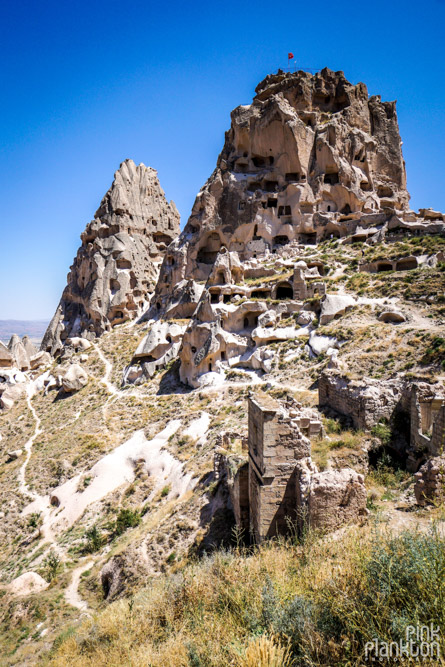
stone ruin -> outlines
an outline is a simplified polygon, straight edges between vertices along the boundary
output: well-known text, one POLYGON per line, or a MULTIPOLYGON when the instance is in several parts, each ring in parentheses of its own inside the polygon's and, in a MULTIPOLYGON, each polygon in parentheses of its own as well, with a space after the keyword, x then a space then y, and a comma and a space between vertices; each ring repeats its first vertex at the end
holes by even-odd
POLYGON ((268 538, 287 534, 293 530, 302 530, 305 524, 321 530, 335 530, 341 526, 358 520, 366 511, 366 492, 363 476, 351 469, 319 471, 311 458, 310 436, 321 437, 322 425, 316 411, 304 408, 293 400, 281 404, 262 391, 249 397, 248 440, 244 444, 244 455, 234 459, 217 454, 218 475, 227 475, 230 495, 237 524, 244 533, 258 543, 268 538))
POLYGON ((93 221, 88 224, 81 236, 82 243, 68 277, 68 281, 56 312, 43 338, 41 349, 55 355, 59 354, 68 338, 80 336, 92 339, 116 325, 135 318, 145 307, 154 289, 165 249, 179 234, 179 214, 173 202, 168 203, 162 190, 155 170, 142 164, 138 166, 131 160, 125 160, 115 174, 113 184, 103 199, 93 221))
POLYGON ((404 436, 394 443, 397 453, 405 460, 407 469, 414 472, 430 458, 440 456, 445 449, 445 392, 443 386, 405 379, 379 380, 368 378, 361 380, 351 380, 336 370, 326 370, 320 376, 318 386, 320 408, 328 408, 350 418, 355 428, 368 431, 382 421, 394 426, 404 436))

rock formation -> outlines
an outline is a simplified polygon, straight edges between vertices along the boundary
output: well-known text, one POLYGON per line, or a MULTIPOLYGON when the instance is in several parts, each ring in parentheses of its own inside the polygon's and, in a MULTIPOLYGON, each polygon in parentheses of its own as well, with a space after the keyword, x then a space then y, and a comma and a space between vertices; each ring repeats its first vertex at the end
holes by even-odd
POLYGON ((350 85, 342 73, 325 69, 313 76, 305 72, 269 74, 256 88, 256 95, 251 105, 238 107, 232 113, 232 122, 215 170, 197 197, 189 220, 182 234, 169 248, 162 269, 153 304, 158 309, 165 307, 183 281, 207 279, 220 249, 224 247, 244 261, 268 252, 274 253, 290 242, 312 243, 330 236, 343 236, 361 226, 365 228, 380 226, 387 220, 402 217, 407 210, 409 197, 406 187, 406 175, 394 102, 382 102, 379 96, 369 97, 365 84, 350 85))
POLYGON ((146 302, 155 285, 159 267, 165 249, 179 233, 179 215, 173 202, 168 203, 162 190, 155 170, 142 164, 138 166, 131 160, 126 160, 115 174, 113 184, 103 199, 93 221, 89 223, 81 236, 82 243, 68 277, 68 282, 56 312, 42 341, 42 349, 56 355, 67 338, 79 336, 94 338, 115 325, 135 317, 146 302))
MULTIPOLYGON (((252 105, 236 107, 216 169, 199 193, 184 232, 167 248, 155 292, 144 319, 191 318, 179 350, 181 380, 193 387, 220 381, 226 367, 240 366, 269 371, 273 363, 273 353, 262 348, 265 344, 312 333, 311 300, 321 302, 320 323, 324 325, 356 304, 351 294, 327 294, 322 278, 325 268, 319 258, 308 257, 307 247, 333 237, 371 243, 400 228, 445 231, 442 214, 423 209, 418 215, 408 209, 405 168, 394 102, 382 102, 378 95, 369 98, 365 84, 350 85, 342 73, 325 69, 314 76, 304 72, 272 74, 258 85, 252 105), (300 312, 302 328, 280 327, 279 321, 300 312)), ((162 352, 149 354, 149 361, 162 365, 162 352)), ((132 378, 142 375, 133 365, 132 378)), ((147 362, 141 358, 133 360, 137 366, 147 362)))

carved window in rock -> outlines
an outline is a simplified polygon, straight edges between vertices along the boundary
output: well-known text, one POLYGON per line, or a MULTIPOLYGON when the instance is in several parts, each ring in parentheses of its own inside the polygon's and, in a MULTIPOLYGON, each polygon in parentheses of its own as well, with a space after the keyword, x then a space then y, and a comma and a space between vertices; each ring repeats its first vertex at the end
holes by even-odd
POLYGON ((300 180, 300 173, 298 172, 289 172, 285 174, 285 180, 288 182, 299 182, 300 180))
POLYGON ((278 217, 286 216, 290 216, 291 214, 291 206, 289 205, 283 205, 278 208, 278 217))
POLYGON ((324 175, 323 180, 325 184, 334 185, 339 183, 339 175, 338 171, 332 171, 330 172, 326 172, 324 175))
POLYGON ((277 235, 273 240, 274 245, 279 246, 284 246, 288 244, 289 240, 288 236, 284 235, 277 235))
POLYGON ((208 236, 206 240, 205 245, 200 248, 197 255, 197 259, 198 263, 213 264, 221 247, 221 241, 219 235, 215 232, 214 232, 208 236))
POLYGON ((264 184, 264 188, 266 191, 267 192, 276 192, 278 188, 278 183, 277 181, 267 180, 264 184))
POLYGON ((276 290, 276 299, 280 300, 293 299, 294 297, 293 288, 290 283, 286 282, 278 283, 276 290))
POLYGON ((244 211, 245 209, 246 202, 241 200, 240 202, 239 200, 238 209, 240 211, 244 211))

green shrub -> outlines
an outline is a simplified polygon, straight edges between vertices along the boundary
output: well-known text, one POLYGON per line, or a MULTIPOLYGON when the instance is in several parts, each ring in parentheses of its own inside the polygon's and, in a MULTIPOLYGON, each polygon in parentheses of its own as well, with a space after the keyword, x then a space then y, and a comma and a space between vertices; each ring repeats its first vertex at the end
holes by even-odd
POLYGON ((371 431, 372 435, 378 437, 383 445, 387 445, 390 443, 392 434, 390 426, 386 422, 381 420, 380 422, 373 427, 371 431))
POLYGON ((84 537, 85 540, 84 551, 88 553, 93 553, 101 549, 102 543, 102 537, 98 528, 95 524, 94 526, 87 530, 84 537))
POLYGON ((313 615, 314 610, 313 605, 309 600, 302 596, 295 596, 290 600, 281 604, 275 590, 272 582, 268 576, 262 592, 262 625, 264 630, 270 632, 279 636, 291 644, 293 656, 301 655, 300 646, 301 640, 308 625, 312 625, 313 615))
POLYGON ((55 579, 61 569, 62 565, 60 558, 55 551, 50 551, 46 558, 44 560, 42 566, 43 572, 46 579, 50 582, 55 579))
POLYGON ((118 536, 124 533, 128 528, 132 528, 138 526, 141 522, 141 517, 140 512, 127 508, 121 509, 116 519, 115 525, 114 534, 118 536))

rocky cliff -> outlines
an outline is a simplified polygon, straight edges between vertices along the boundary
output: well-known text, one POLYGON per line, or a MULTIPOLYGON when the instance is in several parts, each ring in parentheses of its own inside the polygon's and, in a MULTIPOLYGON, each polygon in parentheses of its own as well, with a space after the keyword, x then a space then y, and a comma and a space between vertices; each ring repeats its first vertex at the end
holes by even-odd
POLYGON ((161 187, 155 170, 142 164, 138 166, 131 160, 125 160, 115 174, 113 184, 102 200, 93 220, 87 226, 81 237, 82 243, 67 278, 67 284, 56 312, 42 341, 42 349, 55 354, 63 346, 63 341, 72 336, 94 337, 100 335, 114 325, 135 317, 146 302, 154 288, 164 251, 179 232, 179 214, 173 202, 168 203, 161 187))
POLYGON ((325 69, 315 75, 301 72, 269 75, 257 86, 253 104, 236 108, 215 170, 199 193, 184 232, 167 248, 157 286, 145 318, 156 322, 124 376, 124 381, 140 381, 179 354, 181 380, 194 387, 222 380, 224 369, 240 366, 269 373, 274 355, 268 344, 313 333, 314 347, 318 346, 311 322, 317 318, 307 300, 324 297, 320 323, 324 324, 356 303, 350 295, 327 295, 323 278, 332 268, 316 254, 321 243, 339 238, 342 244, 381 242, 387 234, 440 233, 444 228, 442 215, 426 209, 417 214, 410 210, 395 102, 382 102, 379 96, 369 97, 365 84, 351 85, 342 73, 325 69), (166 336, 159 320, 192 318, 182 337, 172 331, 166 336), (290 320, 288 328, 279 323, 296 314, 295 324, 308 327, 297 331, 290 320), (162 355, 158 344, 162 337, 162 355))
MULTIPOLYGON (((182 234, 170 247, 162 268, 153 306, 159 310, 181 301, 186 282, 207 280, 218 253, 223 246, 246 261, 265 253, 273 253, 289 243, 311 244, 331 236, 343 236, 360 226, 370 228, 407 211, 409 198, 395 102, 382 102, 379 96, 368 97, 366 85, 349 83, 342 72, 334 72, 326 68, 314 76, 305 72, 270 74, 257 86, 253 104, 237 107, 231 114, 231 124, 215 170, 197 196, 190 218, 182 234)), ((195 297, 189 288, 183 311, 187 316, 193 306, 187 306, 195 297)))

